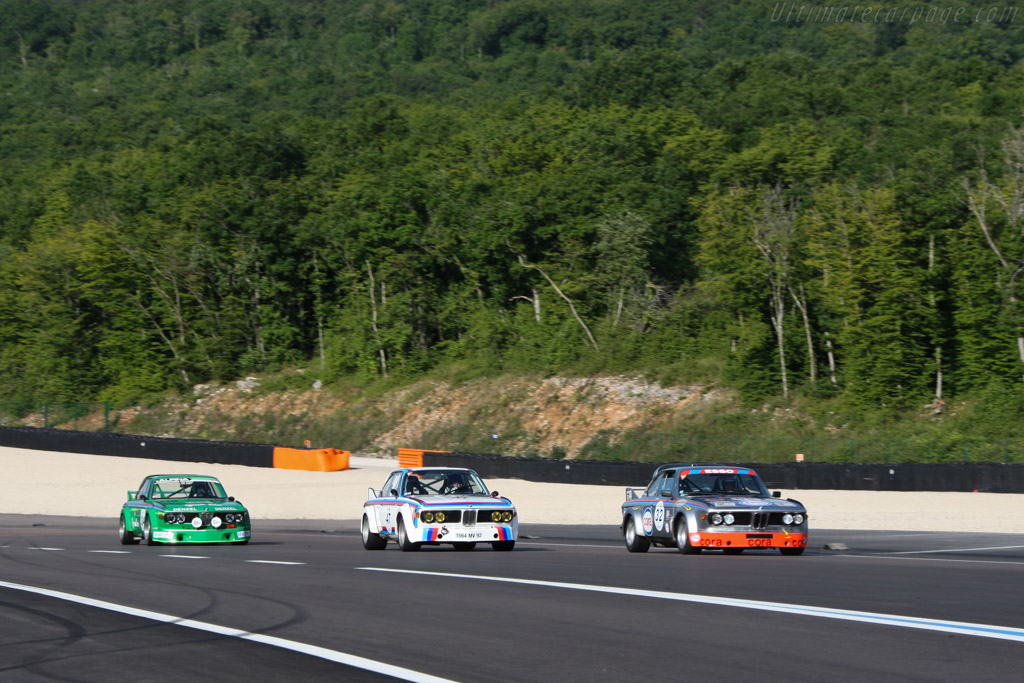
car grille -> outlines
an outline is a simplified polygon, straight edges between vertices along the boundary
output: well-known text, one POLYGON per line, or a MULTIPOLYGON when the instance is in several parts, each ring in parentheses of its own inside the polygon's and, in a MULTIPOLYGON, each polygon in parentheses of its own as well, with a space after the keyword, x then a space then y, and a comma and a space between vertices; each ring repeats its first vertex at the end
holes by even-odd
POLYGON ((736 512, 732 514, 735 516, 734 526, 748 526, 754 529, 763 529, 769 526, 778 526, 783 524, 782 518, 785 513, 777 512, 736 512))

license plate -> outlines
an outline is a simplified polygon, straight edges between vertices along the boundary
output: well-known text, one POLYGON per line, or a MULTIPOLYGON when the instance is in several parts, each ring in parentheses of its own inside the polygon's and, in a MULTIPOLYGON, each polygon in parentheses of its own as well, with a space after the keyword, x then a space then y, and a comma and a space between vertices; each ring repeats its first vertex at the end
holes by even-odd
POLYGON ((472 541, 484 539, 484 532, 472 530, 457 530, 450 534, 451 540, 458 541, 472 541))

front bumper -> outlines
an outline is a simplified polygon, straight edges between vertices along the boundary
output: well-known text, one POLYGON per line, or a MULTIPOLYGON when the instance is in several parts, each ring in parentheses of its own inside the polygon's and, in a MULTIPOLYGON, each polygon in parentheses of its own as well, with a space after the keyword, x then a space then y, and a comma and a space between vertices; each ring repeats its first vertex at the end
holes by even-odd
POLYGON ((242 528, 222 529, 205 528, 199 530, 174 528, 176 529, 153 529, 152 534, 153 540, 162 543, 225 543, 245 541, 251 539, 251 530, 242 528))
POLYGON ((733 548, 753 549, 762 548, 803 548, 807 546, 808 540, 808 533, 759 531, 741 532, 720 532, 704 530, 690 533, 690 543, 695 547, 714 549, 733 548))
POLYGON ((512 525, 479 525, 466 527, 453 525, 427 526, 422 529, 422 542, 429 543, 487 542, 504 541, 516 541, 517 531, 512 525))

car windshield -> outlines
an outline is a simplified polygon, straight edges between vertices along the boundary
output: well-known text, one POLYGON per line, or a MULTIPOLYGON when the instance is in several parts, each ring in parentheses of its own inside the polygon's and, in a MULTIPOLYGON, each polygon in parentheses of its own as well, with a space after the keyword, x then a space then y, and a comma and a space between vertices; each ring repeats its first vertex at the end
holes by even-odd
POLYGON ((195 479, 187 477, 174 477, 170 478, 163 478, 154 480, 152 499, 184 499, 191 500, 218 499, 226 497, 224 490, 219 481, 208 479, 195 479))
POLYGON ((420 470, 411 472, 406 476, 403 491, 403 495, 489 495, 487 488, 477 474, 470 470, 420 470))
POLYGON ((763 483, 757 475, 748 471, 723 469, 686 471, 681 472, 680 487, 680 492, 684 495, 718 494, 727 495, 753 495, 766 496, 770 495, 763 483))

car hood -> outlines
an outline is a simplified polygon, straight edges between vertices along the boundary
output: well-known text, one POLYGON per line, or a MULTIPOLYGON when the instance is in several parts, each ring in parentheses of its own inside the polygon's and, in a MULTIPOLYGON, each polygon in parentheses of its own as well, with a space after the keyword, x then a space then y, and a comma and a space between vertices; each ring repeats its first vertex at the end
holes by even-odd
POLYGON ((245 511, 245 507, 240 502, 234 501, 230 501, 224 500, 182 501, 165 502, 162 506, 166 511, 183 512, 238 512, 245 511))
POLYGON ((741 509, 792 511, 804 511, 804 506, 792 500, 751 495, 722 495, 720 496, 692 496, 685 498, 686 501, 704 503, 708 508, 715 509, 726 508, 732 510, 741 509))
POLYGON ((512 504, 506 499, 500 497, 496 498, 488 496, 476 495, 418 495, 409 497, 427 507, 508 507, 512 504))

